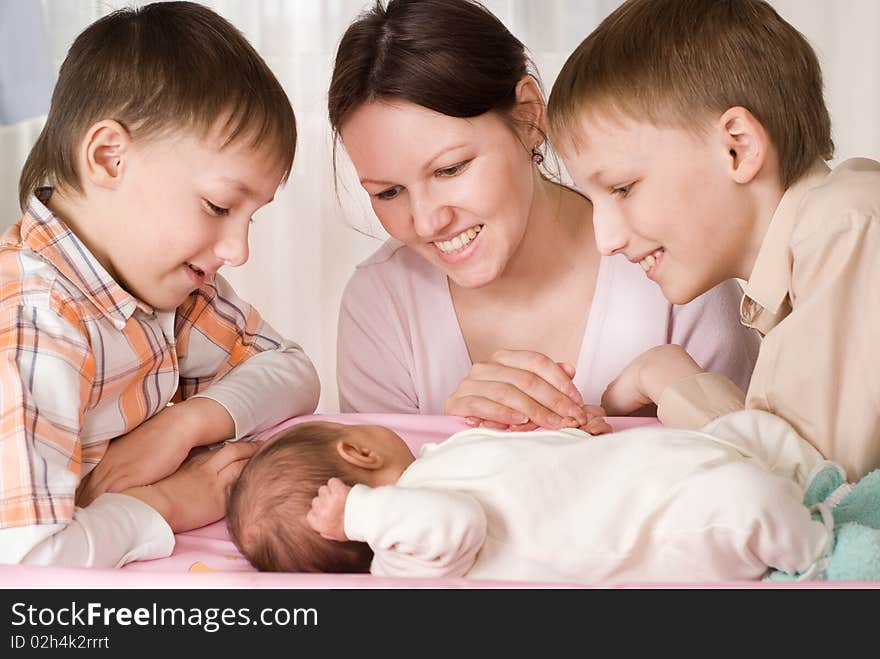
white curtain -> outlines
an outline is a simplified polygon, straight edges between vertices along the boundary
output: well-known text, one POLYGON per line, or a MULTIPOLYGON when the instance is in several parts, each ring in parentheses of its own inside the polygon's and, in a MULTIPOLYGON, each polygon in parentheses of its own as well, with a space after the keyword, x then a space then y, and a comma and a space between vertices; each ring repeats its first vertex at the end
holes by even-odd
MULTIPOLYGON (((339 195, 334 191, 329 128, 326 118, 326 95, 334 52, 342 32, 360 10, 372 4, 367 0, 218 0, 205 2, 238 26, 272 67, 292 101, 298 121, 299 140, 293 176, 272 205, 259 213, 251 235, 251 260, 244 266, 226 273, 239 292, 262 312, 278 330, 302 344, 319 369, 323 389, 319 412, 337 412, 335 373, 336 318, 342 289, 356 264, 376 249, 385 236, 343 156, 339 161, 339 195)), ((855 156, 880 157, 880 0, 771 0, 778 11, 807 37, 816 48, 824 68, 828 100, 833 120, 838 160, 855 156)), ((488 0, 485 4, 528 46, 538 67, 547 92, 570 51, 618 4, 618 0, 488 0)), ((0 129, 0 226, 18 220, 16 185, 20 168, 43 120, 37 118, 0 129)), ((126 3, 109 0, 43 0, 54 63, 58 66, 75 35, 93 20, 126 3)), ((37 2, 41 0, 0 0, 4 2, 37 2)))

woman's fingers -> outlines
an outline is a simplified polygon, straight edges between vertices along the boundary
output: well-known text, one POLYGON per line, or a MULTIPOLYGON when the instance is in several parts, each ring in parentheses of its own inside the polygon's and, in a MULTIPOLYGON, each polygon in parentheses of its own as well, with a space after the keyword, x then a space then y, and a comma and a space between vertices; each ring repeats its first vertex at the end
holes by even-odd
POLYGON ((501 350, 493 354, 490 361, 521 371, 532 373, 558 391, 569 397, 574 405, 582 406, 584 402, 580 393, 573 383, 574 367, 564 362, 557 363, 542 353, 527 351, 501 350))

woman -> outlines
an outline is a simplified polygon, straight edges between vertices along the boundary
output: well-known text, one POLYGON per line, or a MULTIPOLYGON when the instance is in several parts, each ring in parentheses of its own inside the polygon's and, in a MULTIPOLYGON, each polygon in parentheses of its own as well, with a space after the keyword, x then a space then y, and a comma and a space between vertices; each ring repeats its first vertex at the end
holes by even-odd
POLYGON ((377 216, 392 238, 356 270, 345 291, 340 314, 337 374, 342 412, 407 412, 466 416, 472 425, 514 429, 575 426, 585 423, 584 401, 598 403, 607 384, 638 354, 658 344, 680 343, 705 369, 722 371, 745 387, 757 356, 757 338, 737 322, 740 290, 730 281, 683 307, 667 303, 658 288, 622 257, 601 257, 594 241, 590 200, 542 175, 545 102, 523 45, 484 7, 468 0, 391 0, 385 9, 379 2, 348 28, 338 49, 329 96, 330 123, 353 163, 377 216))

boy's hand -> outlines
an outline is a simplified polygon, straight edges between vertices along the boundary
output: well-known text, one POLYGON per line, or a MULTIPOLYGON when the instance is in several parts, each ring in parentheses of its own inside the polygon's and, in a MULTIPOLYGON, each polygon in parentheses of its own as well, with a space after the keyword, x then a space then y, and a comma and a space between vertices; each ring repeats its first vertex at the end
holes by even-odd
POLYGON ((652 348, 635 358, 606 389, 601 400, 602 407, 611 415, 626 415, 652 403, 657 403, 666 387, 689 376, 703 372, 701 368, 680 345, 668 344, 652 348))
POLYGON ((489 361, 473 365, 468 375, 446 401, 445 414, 466 417, 469 425, 506 430, 528 430, 540 427, 554 429, 579 426, 587 422, 582 410, 583 399, 572 381, 575 370, 571 365, 555 362, 545 355, 531 351, 512 351, 502 350, 494 354, 489 361))
POLYGON ((598 435, 612 432, 612 427, 607 422, 605 418, 606 414, 602 407, 593 405, 585 405, 584 410, 587 416, 587 423, 581 426, 579 429, 592 435, 598 435))
POLYGON ((351 488, 337 478, 331 478, 327 483, 319 488, 318 495, 312 501, 311 508, 305 519, 310 527, 326 539, 344 542, 349 540, 344 531, 344 514, 346 501, 351 488))
POLYGON ((225 408, 211 399, 203 398, 193 398, 164 409, 127 434, 112 440, 103 458, 80 484, 77 494, 77 505, 85 506, 105 492, 120 492, 129 488, 154 483, 175 472, 185 459, 193 447, 226 439, 234 435, 234 423, 225 408))
POLYGON ((121 493, 141 499, 160 513, 175 533, 179 533, 201 527, 223 518, 225 513, 226 490, 239 476, 247 461, 259 448, 258 443, 238 442, 213 450, 201 452, 186 460, 176 472, 152 485, 127 489, 121 493))

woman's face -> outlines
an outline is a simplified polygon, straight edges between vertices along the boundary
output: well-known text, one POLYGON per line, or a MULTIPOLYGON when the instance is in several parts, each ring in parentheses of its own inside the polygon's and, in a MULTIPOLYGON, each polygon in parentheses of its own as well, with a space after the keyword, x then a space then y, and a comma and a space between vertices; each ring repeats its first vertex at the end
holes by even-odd
POLYGON ((524 236, 531 208, 536 175, 529 152, 508 123, 493 112, 466 119, 451 117, 405 101, 372 101, 354 109, 339 133, 375 212, 386 231, 444 271, 459 286, 473 288, 487 285, 501 275, 524 236))

